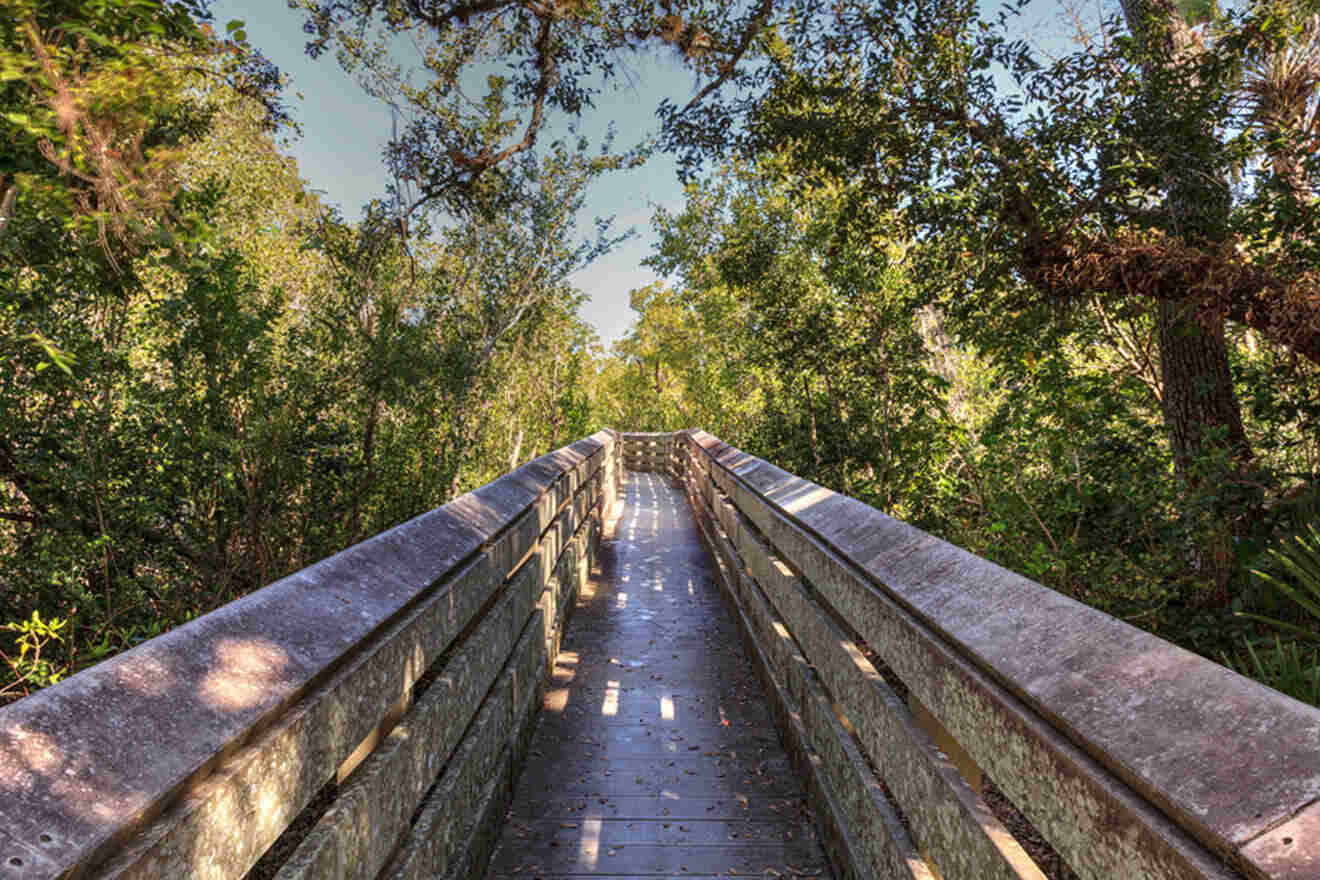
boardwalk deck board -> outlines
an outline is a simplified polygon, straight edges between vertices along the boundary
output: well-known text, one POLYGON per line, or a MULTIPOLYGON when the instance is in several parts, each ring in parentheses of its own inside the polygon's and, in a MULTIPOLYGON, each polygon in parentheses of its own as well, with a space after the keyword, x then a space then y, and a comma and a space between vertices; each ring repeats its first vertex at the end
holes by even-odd
POLYGON ((725 607, 683 494, 655 473, 627 473, 621 515, 601 549, 599 570, 581 593, 555 666, 531 749, 489 869, 489 878, 518 877, 760 875, 828 877, 829 869, 800 787, 779 741, 758 680, 743 650, 736 624, 725 607))

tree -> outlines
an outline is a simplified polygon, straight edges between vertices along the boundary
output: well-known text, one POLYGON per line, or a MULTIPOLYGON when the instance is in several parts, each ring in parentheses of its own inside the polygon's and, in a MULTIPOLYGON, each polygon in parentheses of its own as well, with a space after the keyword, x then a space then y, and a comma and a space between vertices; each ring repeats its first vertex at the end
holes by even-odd
POLYGON ((3 0, 0 27, 0 104, 7 108, 3 120, 9 147, 0 159, 0 237, 6 233, 21 192, 38 189, 61 200, 68 209, 93 219, 112 263, 116 260, 106 235, 124 242, 167 213, 176 182, 174 175, 179 146, 206 131, 208 110, 181 82, 185 75, 203 73, 261 101, 270 126, 287 121, 277 97, 278 72, 242 41, 218 44, 210 33, 206 0, 148 0, 138 3, 106 3, 81 0, 3 0))
POLYGON ((586 429, 585 398, 574 386, 587 344, 568 276, 613 242, 606 223, 580 241, 575 223, 587 185, 613 163, 565 145, 517 157, 501 177, 519 192, 511 211, 472 199, 468 221, 430 231, 422 221, 404 225, 394 205, 372 204, 356 223, 320 208, 275 139, 264 107, 212 75, 213 56, 181 60, 161 108, 185 94, 203 126, 171 143, 168 155, 145 150, 142 157, 161 187, 155 214, 139 201, 99 232, 97 205, 76 203, 77 179, 26 177, 0 248, 0 282, 11 295, 0 306, 0 344, 12 369, 0 371, 0 579, 14 587, 0 596, 0 621, 24 621, 15 639, 47 640, 38 662, 0 643, 10 669, 0 691, 6 699, 212 608, 491 479, 511 455, 491 429, 510 393, 528 458, 586 429), (62 622, 56 630, 31 628, 53 618, 62 622))
MULTIPOLYGON (((516 157, 534 150, 544 129, 557 117, 569 124, 593 106, 593 97, 626 69, 626 53, 652 45, 680 54, 707 82, 691 102, 693 106, 726 84, 744 83, 756 75, 747 62, 772 10, 774 0, 758 0, 748 6, 692 0, 638 3, 627 0, 443 0, 296 0, 307 12, 308 52, 315 57, 333 46, 344 69, 358 75, 368 92, 389 102, 407 120, 402 132, 392 138, 385 154, 400 198, 410 190, 409 211, 438 206, 464 211, 473 198, 488 200, 509 187, 503 171, 516 157), (430 81, 411 86, 408 68, 391 54, 392 40, 407 36, 423 47, 421 60, 430 81), (477 101, 466 96, 484 78, 485 94, 477 101)), ((623 156, 639 160, 644 152, 631 148, 623 156)))
MULTIPOLYGON (((914 317, 920 305, 902 269, 904 243, 876 235, 850 236, 845 183, 800 180, 789 166, 770 155, 752 166, 725 168, 716 182, 690 187, 687 207, 681 215, 658 214, 655 223, 661 239, 651 265, 684 279, 680 289, 634 292, 634 305, 643 315, 624 352, 644 358, 649 370, 666 371, 665 392, 679 400, 671 405, 687 423, 709 425, 790 469, 926 524, 935 506, 932 479, 949 453, 949 428, 944 409, 945 381, 930 368, 930 357, 914 317)), ((657 380, 656 401, 664 402, 657 380)))
MULTIPOLYGON (((1188 52, 1191 28, 1164 8, 1134 10, 1163 41, 1123 39, 1043 65, 1023 42, 1009 42, 1005 25, 981 22, 975 3, 897 2, 837 5, 833 20, 789 34, 792 50, 775 54, 770 91, 741 105, 750 125, 730 135, 750 156, 786 150, 803 175, 828 175, 855 182, 854 204, 882 217, 887 210, 919 244, 917 277, 929 281, 955 321, 995 310, 1034 320, 1057 321, 1058 312, 1044 304, 1112 300, 1120 311, 1143 299, 1155 312, 1161 351, 1161 397, 1176 470, 1194 496, 1212 488, 1220 494, 1202 546, 1208 600, 1223 598, 1230 521, 1252 498, 1251 450, 1241 418, 1223 335, 1223 318, 1242 321, 1263 336, 1315 361, 1320 302, 1311 292, 1317 263, 1293 232, 1315 224, 1314 202, 1291 199, 1287 212, 1277 211, 1278 180, 1265 168, 1254 191, 1232 193, 1226 182, 1256 151, 1237 88, 1244 49, 1277 43, 1283 32, 1262 8, 1217 26, 1222 34, 1210 49, 1188 52), (1261 233, 1268 227, 1290 244, 1280 248, 1261 233), (1005 79, 1018 89, 1005 95, 1005 79)), ((675 129, 669 144, 700 154, 709 146, 675 129)))

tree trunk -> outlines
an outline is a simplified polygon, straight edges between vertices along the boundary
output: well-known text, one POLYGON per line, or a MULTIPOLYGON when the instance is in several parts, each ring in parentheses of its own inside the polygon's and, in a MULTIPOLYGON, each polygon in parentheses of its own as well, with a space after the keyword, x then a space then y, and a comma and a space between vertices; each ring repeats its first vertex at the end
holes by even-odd
MULTIPOLYGON (((1156 305, 1164 419, 1177 479, 1183 490, 1185 515, 1194 495, 1217 490, 1238 476, 1252 458, 1231 376, 1223 316, 1197 315, 1193 304, 1163 297, 1156 305)), ((1226 182, 1200 169, 1173 160, 1162 171, 1167 192, 1165 206, 1170 230, 1200 244, 1222 234, 1229 204, 1220 194, 1227 191, 1226 182)), ((1134 39, 1152 49, 1165 67, 1188 63, 1203 50, 1199 39, 1170 0, 1120 0, 1125 17, 1134 39)), ((1193 600, 1198 604, 1217 605, 1226 603, 1232 568, 1233 517, 1227 504, 1215 498, 1196 559, 1197 576, 1208 589, 1193 600)), ((1152 80, 1158 68, 1152 57, 1145 72, 1152 80)), ((1151 95, 1152 103, 1171 97, 1151 95)))
POLYGON ((350 521, 350 544, 355 544, 363 539, 362 509, 363 503, 372 488, 375 440, 380 412, 379 380, 373 390, 367 411, 367 418, 363 436, 362 451, 363 458, 361 475, 358 481, 353 500, 350 521))
POLYGON ((1233 460, 1246 462, 1251 454, 1229 368, 1224 322, 1218 318, 1210 328, 1195 316, 1193 305, 1162 299, 1158 304, 1157 323, 1163 391, 1162 407, 1177 477, 1186 486, 1199 482, 1194 465, 1199 456, 1214 449, 1226 449, 1233 460))
POLYGON ((7 232, 14 210, 18 191, 18 185, 16 179, 13 175, 2 175, 0 179, 0 238, 7 232))
POLYGON ((519 427, 516 440, 513 446, 510 454, 508 471, 511 472, 517 468, 520 459, 524 433, 523 429, 519 427))
POLYGON ((1193 599, 1196 604, 1221 607, 1230 602, 1229 583, 1233 573, 1235 520, 1242 513, 1233 502, 1230 486, 1240 479, 1252 456, 1229 371, 1223 319, 1208 328, 1188 313, 1188 305, 1162 299, 1158 306, 1158 325, 1163 393, 1162 404, 1176 475, 1184 493, 1184 515, 1197 494, 1209 510, 1195 559, 1198 580, 1207 588, 1193 599))

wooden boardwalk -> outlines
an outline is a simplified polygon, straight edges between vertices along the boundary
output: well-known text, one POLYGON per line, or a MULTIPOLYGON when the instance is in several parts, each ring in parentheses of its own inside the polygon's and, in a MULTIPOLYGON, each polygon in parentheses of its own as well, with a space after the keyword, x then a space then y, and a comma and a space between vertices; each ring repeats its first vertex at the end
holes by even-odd
POLYGON ((657 474, 628 472, 621 515, 602 543, 598 569, 582 592, 557 659, 531 750, 488 872, 490 878, 789 876, 828 877, 830 871, 798 783, 778 738, 757 678, 744 653, 737 626, 725 607, 683 493, 657 474))

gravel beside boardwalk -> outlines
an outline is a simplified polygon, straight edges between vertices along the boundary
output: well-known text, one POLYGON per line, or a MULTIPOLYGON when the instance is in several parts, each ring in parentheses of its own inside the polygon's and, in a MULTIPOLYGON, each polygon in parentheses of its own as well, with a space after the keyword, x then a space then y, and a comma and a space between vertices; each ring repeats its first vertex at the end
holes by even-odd
POLYGON ((656 474, 628 472, 621 516, 600 547, 599 568, 582 592, 566 633, 527 761, 487 876, 492 878, 772 876, 829 876, 828 865, 735 625, 724 605, 683 493, 656 474))

